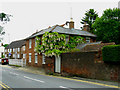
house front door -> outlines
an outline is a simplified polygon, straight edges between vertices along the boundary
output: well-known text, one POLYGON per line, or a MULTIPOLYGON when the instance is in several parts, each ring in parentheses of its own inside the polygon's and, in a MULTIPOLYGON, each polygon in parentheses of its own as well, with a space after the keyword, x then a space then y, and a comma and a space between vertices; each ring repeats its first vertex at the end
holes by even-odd
POLYGON ((61 71, 61 57, 60 56, 56 56, 55 59, 55 72, 60 73, 61 71))

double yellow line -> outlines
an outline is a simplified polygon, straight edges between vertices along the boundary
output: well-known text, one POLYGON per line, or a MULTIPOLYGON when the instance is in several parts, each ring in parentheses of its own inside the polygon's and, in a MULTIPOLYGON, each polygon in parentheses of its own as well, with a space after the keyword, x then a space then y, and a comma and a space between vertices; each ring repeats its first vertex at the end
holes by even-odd
POLYGON ((8 86, 2 82, 0 80, 0 86, 3 86, 1 87, 7 90, 14 90, 12 89, 8 86))

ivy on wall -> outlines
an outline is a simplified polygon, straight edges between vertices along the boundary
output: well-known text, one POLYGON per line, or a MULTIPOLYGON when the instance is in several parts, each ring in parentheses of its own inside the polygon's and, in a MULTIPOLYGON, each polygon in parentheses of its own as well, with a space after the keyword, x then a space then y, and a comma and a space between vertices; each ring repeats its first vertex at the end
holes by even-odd
POLYGON ((83 43, 84 43, 83 39, 85 39, 79 36, 71 36, 69 41, 67 43, 66 40, 66 35, 64 34, 58 34, 57 32, 53 32, 51 33, 47 32, 41 37, 43 38, 37 37, 36 38, 36 44, 37 44, 35 48, 35 51, 39 53, 45 53, 45 56, 57 56, 61 54, 62 53, 67 52, 75 48, 78 44, 83 43))

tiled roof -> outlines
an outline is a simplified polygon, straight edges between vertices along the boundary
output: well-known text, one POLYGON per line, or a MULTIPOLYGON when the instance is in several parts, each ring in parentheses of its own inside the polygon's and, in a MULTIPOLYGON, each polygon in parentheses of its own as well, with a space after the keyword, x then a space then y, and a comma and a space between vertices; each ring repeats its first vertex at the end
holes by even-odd
POLYGON ((97 36, 89 32, 77 29, 73 29, 65 28, 61 26, 57 25, 54 26, 50 27, 51 28, 44 29, 35 34, 30 36, 31 37, 25 38, 27 39, 32 38, 37 36, 42 35, 46 32, 57 32, 62 34, 75 35, 87 36, 91 37, 95 37, 97 36))
POLYGON ((76 48, 81 50, 82 49, 88 45, 99 44, 103 42, 101 41, 97 41, 99 42, 88 43, 84 43, 77 46, 76 48))
POLYGON ((101 50, 103 46, 111 45, 115 45, 115 43, 114 42, 110 43, 104 43, 100 42, 97 42, 93 43, 87 43, 82 45, 78 45, 76 48, 81 50, 79 51, 86 52, 93 51, 97 51, 101 50))
POLYGON ((17 40, 19 41, 14 41, 9 44, 6 48, 6 49, 11 48, 19 48, 23 46, 24 44, 25 46, 25 40, 17 40))

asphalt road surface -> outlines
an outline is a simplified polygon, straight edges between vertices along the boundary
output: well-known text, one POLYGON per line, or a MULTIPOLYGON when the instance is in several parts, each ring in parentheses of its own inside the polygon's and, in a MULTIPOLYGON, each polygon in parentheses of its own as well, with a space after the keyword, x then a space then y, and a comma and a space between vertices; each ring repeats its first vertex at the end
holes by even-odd
POLYGON ((115 86, 115 88, 109 85, 108 86, 106 85, 99 84, 88 82, 72 80, 73 79, 60 78, 52 76, 42 75, 35 74, 22 71, 12 68, 4 67, 3 68, 1 64, 0 67, 0 77, 2 77, 1 81, 0 79, 0 84, 2 88, 12 88, 13 90, 17 88, 21 89, 22 90, 26 88, 26 89, 28 88, 34 90, 35 88, 39 89, 42 88, 46 90, 47 89, 51 89, 51 90, 55 89, 56 90, 56 89, 60 90, 58 89, 67 90, 84 90, 84 88, 86 88, 85 90, 89 89, 92 90, 100 90, 98 89, 105 90, 118 90, 115 86))

